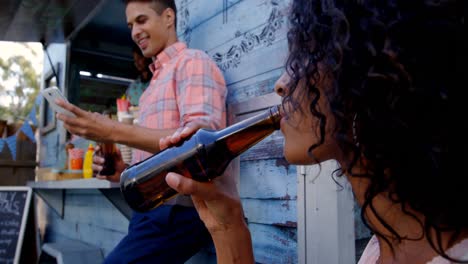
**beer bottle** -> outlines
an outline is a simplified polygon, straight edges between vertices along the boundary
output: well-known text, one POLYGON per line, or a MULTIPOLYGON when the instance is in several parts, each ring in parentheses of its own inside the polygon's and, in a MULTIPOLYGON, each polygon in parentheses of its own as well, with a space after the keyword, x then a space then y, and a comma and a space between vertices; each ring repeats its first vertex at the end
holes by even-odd
POLYGON ((122 172, 120 180, 121 191, 125 199, 132 209, 142 212, 150 210, 160 205, 177 194, 175 190, 168 186, 165 179, 168 172, 175 172, 198 181, 208 181, 222 174, 232 159, 236 157, 260 141, 279 128, 281 116, 279 106, 275 106, 260 114, 218 131, 200 129, 187 140, 180 145, 166 149, 144 160, 129 167, 122 172))
POLYGON ((111 142, 107 142, 105 143, 101 143, 99 144, 100 148, 100 152, 104 159, 104 162, 103 167, 99 174, 105 176, 109 176, 114 175, 116 171, 115 168, 115 163, 117 156, 117 147, 115 143, 111 142))
MULTIPOLYGON (((104 158, 104 162, 103 167, 99 174, 105 176, 109 176, 114 175, 116 171, 115 168, 115 163, 117 156, 117 147, 115 143, 111 142, 103 142, 99 144, 100 149, 100 153, 103 157, 104 158)), ((103 115, 105 115, 110 119, 112 119, 112 116, 110 112, 106 111, 104 111, 103 115)))

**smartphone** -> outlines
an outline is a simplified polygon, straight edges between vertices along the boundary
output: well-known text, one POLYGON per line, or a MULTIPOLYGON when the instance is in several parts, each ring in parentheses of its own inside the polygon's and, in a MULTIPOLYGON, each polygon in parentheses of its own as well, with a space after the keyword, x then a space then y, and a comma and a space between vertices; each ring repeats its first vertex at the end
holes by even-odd
POLYGON ((48 102, 50 106, 55 112, 59 113, 64 114, 71 117, 76 117, 76 115, 69 111, 56 104, 55 100, 59 99, 63 100, 67 102, 69 102, 68 101, 64 95, 63 95, 58 87, 52 86, 54 87, 49 87, 41 91, 41 93, 48 102))

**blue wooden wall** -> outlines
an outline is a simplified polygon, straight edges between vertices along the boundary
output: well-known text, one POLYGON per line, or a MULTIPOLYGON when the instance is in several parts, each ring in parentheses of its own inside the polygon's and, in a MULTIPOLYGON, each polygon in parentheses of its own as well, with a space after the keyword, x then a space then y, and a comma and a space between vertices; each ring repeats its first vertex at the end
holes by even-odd
MULTIPOLYGON (((194 1, 178 0, 180 38, 188 43, 189 47, 204 50, 213 58, 223 72, 228 86, 228 104, 235 104, 273 92, 274 83, 281 74, 287 53, 287 6, 290 1, 270 0, 244 0, 194 1)), ((279 131, 241 156, 240 167, 240 194, 253 240, 255 260, 259 263, 297 263, 297 217, 296 202, 297 198, 296 167, 288 165, 282 157, 282 137, 279 131)))
MULTIPOLYGON (((218 0, 214 1, 186 0, 178 0, 178 30, 180 40, 185 41, 189 47, 203 50, 211 56, 223 71, 228 87, 228 104, 235 104, 273 92, 274 83, 282 73, 287 51, 287 10, 288 0, 218 0)), ((278 132, 241 156, 240 167, 240 193, 253 240, 255 258, 258 263, 297 263, 297 212, 296 208, 297 192, 296 167, 288 165, 282 157, 282 135, 278 132)), ((100 247, 106 256, 127 232, 128 222, 97 190, 67 190, 65 197, 65 206, 63 219, 46 206, 41 206, 45 216, 39 219, 45 234, 44 241, 59 241, 66 238, 77 239, 100 247)), ((215 263, 212 249, 207 249, 193 258, 189 263, 215 263)), ((42 158, 47 154, 41 153, 42 158)))
POLYGON ((54 242, 66 239, 72 239, 81 241, 101 248, 103 254, 106 255, 114 248, 127 232, 128 225, 128 221, 101 193, 97 190, 66 190, 64 198, 64 213, 62 218, 54 211, 49 208, 41 200, 38 204, 38 209, 47 217, 38 219, 39 227, 43 229, 42 232, 44 242, 54 242))

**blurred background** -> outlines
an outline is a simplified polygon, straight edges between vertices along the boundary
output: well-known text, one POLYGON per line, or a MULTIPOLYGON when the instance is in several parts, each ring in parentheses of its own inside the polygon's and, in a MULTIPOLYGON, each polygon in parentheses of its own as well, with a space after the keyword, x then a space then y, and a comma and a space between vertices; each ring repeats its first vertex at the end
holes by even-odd
POLYGON ((41 43, 37 42, 18 42, 0 41, 0 120, 8 121, 10 123, 20 120, 25 120, 31 109, 34 103, 34 100, 40 89, 40 81, 43 64, 43 48, 41 43))

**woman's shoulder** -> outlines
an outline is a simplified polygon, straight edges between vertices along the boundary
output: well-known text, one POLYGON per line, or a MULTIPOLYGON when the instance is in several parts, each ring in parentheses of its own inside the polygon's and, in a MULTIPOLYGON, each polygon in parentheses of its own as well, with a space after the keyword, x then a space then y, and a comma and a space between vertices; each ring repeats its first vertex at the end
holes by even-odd
POLYGON ((380 256, 380 252, 378 240, 375 235, 373 236, 372 236, 362 254, 358 262, 358 264, 375 264, 380 256))
MULTIPOLYGON (((448 250, 447 251, 447 255, 457 260, 464 261, 464 262, 468 261, 468 238, 465 238, 465 239, 456 244, 448 250)), ((452 262, 440 256, 437 256, 427 264, 447 264, 452 263, 452 262)))
MULTIPOLYGON (((380 256, 379 245, 378 239, 374 235, 369 241, 358 263, 359 264, 375 264, 380 256)), ((468 261, 468 237, 453 246, 448 251, 447 249, 447 254, 451 257, 457 260, 468 261)), ((441 256, 437 256, 426 264, 448 264, 453 263, 446 259, 441 256)))

